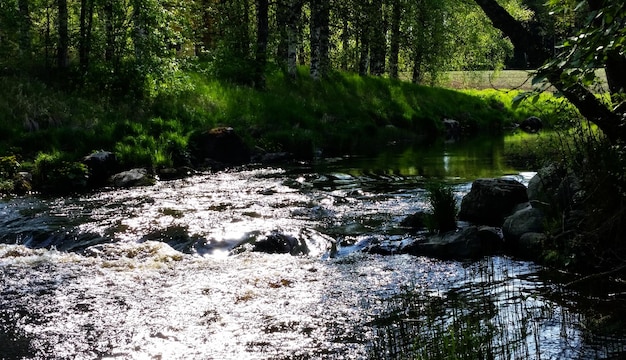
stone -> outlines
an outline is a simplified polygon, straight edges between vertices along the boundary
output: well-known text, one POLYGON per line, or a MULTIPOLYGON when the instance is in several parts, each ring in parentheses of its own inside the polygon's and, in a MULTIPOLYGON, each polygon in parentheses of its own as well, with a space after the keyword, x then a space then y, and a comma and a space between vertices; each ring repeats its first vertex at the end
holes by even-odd
POLYGON ((417 213, 411 214, 406 217, 400 222, 400 226, 416 230, 422 229, 426 227, 426 220, 427 214, 423 211, 418 211, 417 213))
POLYGON ((525 132, 530 133, 536 133, 540 131, 543 127, 543 123, 541 119, 535 116, 532 116, 527 118, 520 123, 519 128, 525 132))
POLYGON ((514 248, 524 233, 539 233, 543 232, 544 228, 543 224, 545 219, 544 212, 540 209, 530 206, 529 206, 513 214, 506 219, 502 228, 505 240, 508 244, 512 244, 514 248))
POLYGON ((92 186, 102 186, 106 184, 111 175, 115 174, 119 166, 117 158, 114 153, 107 151, 98 151, 83 157, 82 163, 86 165, 88 169, 88 184, 92 186))
POLYGON ((534 260, 539 258, 542 254, 542 249, 544 248, 544 244, 548 238, 546 234, 542 233, 529 232, 523 234, 518 241, 517 246, 515 250, 515 254, 524 258, 534 260))
POLYGON ((459 215, 460 220, 467 221, 482 225, 501 226, 505 217, 511 214, 513 210, 517 205, 528 201, 528 197, 526 187, 516 180, 497 178, 488 178, 486 179, 478 179, 473 182, 470 192, 462 199, 459 215))
POLYGON ((309 251, 305 240, 299 239, 294 236, 282 233, 279 231, 275 230, 265 233, 257 232, 257 231, 248 233, 245 238, 236 245, 231 252, 231 254, 238 254, 246 251, 261 252, 271 254, 307 255, 309 251))
POLYGON ((198 131, 191 135, 189 141, 189 146, 191 158, 196 165, 211 164, 214 162, 230 165, 242 165, 250 162, 251 158, 251 151, 234 129, 230 127, 219 127, 204 131, 198 131))
POLYGON ((145 186, 150 186, 155 184, 156 182, 155 178, 149 174, 146 169, 142 168, 136 168, 113 175, 110 179, 111 184, 115 187, 123 188, 145 186))
POLYGON ((446 140, 457 140, 460 138, 461 134, 461 127, 459 121, 451 119, 444 119, 442 122, 444 126, 446 138, 446 140))
POLYGON ((403 247, 402 252, 418 256, 425 256, 443 259, 476 259, 487 254, 484 249, 481 237, 479 235, 479 228, 476 226, 470 226, 457 231, 453 231, 440 235, 436 235, 429 237, 423 242, 415 242, 403 247))

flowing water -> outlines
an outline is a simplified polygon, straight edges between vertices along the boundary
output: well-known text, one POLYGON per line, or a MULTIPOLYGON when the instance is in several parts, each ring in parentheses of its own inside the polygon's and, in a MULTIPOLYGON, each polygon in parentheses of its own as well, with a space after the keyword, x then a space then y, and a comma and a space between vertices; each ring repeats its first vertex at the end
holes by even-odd
POLYGON ((143 188, 104 191, 68 197, 31 196, 0 200, 0 359, 267 359, 472 358, 526 359, 614 358, 626 355, 626 338, 618 320, 624 301, 617 289, 611 297, 594 296, 592 292, 562 286, 571 279, 557 279, 535 264, 498 255, 473 262, 444 261, 406 255, 379 256, 361 252, 363 245, 379 239, 403 241, 417 235, 398 225, 405 216, 426 207, 424 184, 434 180, 451 183, 459 200, 466 193, 474 177, 508 175, 524 182, 532 175, 503 167, 498 145, 479 147, 443 147, 424 151, 410 150, 376 156, 323 160, 311 166, 255 167, 199 175, 143 188), (245 252, 231 254, 230 250, 243 239, 273 231, 307 240, 310 251, 307 256, 245 252), (330 254, 333 242, 339 244, 336 253, 330 254))

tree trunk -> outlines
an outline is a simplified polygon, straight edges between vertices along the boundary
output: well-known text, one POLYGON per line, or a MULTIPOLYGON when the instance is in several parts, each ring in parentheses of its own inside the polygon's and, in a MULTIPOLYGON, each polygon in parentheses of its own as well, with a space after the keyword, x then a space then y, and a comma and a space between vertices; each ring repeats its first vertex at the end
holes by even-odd
POLYGON ((31 48, 31 42, 30 31, 32 26, 31 21, 29 6, 29 0, 18 0, 18 9, 20 17, 19 22, 19 46, 20 54, 22 58, 26 58, 30 56, 31 48))
POLYGON ((142 5, 143 0, 133 0, 133 13, 132 17, 133 23, 133 31, 132 36, 134 48, 135 58, 140 64, 143 60, 147 49, 146 40, 147 35, 145 10, 142 5))
POLYGON ((57 60, 57 64, 59 69, 67 69, 69 66, 69 45, 68 22, 68 15, 67 0, 57 0, 58 10, 58 33, 57 60))
POLYGON ((287 24, 287 72, 292 79, 295 79, 297 75, 297 62, 298 40, 298 22, 301 16, 303 3, 301 0, 291 0, 288 7, 287 24))
MULTIPOLYGON (((580 84, 566 85, 561 78, 565 72, 561 69, 556 69, 546 74, 546 79, 573 104, 585 118, 597 125, 612 142, 626 139, 626 127, 622 126, 622 117, 608 108, 590 91, 580 84)), ((529 62, 537 67, 544 63, 550 56, 550 52, 546 49, 533 45, 538 40, 494 0, 474 0, 482 8, 495 27, 499 29, 510 38, 514 46, 525 49, 527 53, 529 62)))
POLYGON ((359 22, 357 26, 359 33, 358 32, 359 40, 359 65, 358 69, 359 75, 364 76, 368 74, 370 66, 370 42, 371 38, 370 23, 370 19, 368 15, 369 9, 368 10, 369 4, 367 0, 366 3, 361 5, 359 17, 359 22))
MULTIPOLYGON (((605 64, 605 71, 610 92, 613 95, 626 91, 626 57, 620 54, 616 51, 612 51, 607 54, 607 58, 605 64)), ((597 0, 588 0, 587 2, 591 11, 602 11, 603 1, 597 0)), ((602 21, 599 18, 596 22, 602 21)))
POLYGON ((81 0, 80 18, 79 61, 80 66, 83 71, 88 68, 89 59, 89 55, 91 48, 91 41, 93 17, 94 5, 94 0, 81 0))
POLYGON ((320 18, 321 2, 325 0, 311 0, 310 3, 311 12, 310 29, 310 39, 311 55, 310 74, 314 80, 320 80, 321 46, 321 23, 320 18))
POLYGON ((626 58, 622 56, 616 51, 609 53, 606 60, 605 69, 609 90, 613 95, 620 93, 626 93, 626 58))
POLYGON ((391 78, 397 79, 399 75, 398 72, 398 67, 400 44, 400 25, 402 13, 402 9, 400 5, 400 0, 393 0, 393 5, 391 21, 390 47, 389 62, 389 74, 391 78))
POLYGON ((416 84, 420 84, 423 80, 423 75, 421 70, 423 58, 421 51, 417 49, 415 49, 413 59, 413 63, 412 80, 411 78, 412 83, 416 84))
POLYGON ((325 76, 329 69, 329 39, 330 35, 329 20, 330 8, 328 0, 310 0, 311 14, 311 65, 310 74, 313 79, 318 80, 325 76))
POLYGON ((276 20, 278 36, 278 44, 276 50, 276 58, 279 64, 282 66, 287 64, 288 55, 289 37, 288 31, 290 12, 291 8, 290 4, 291 0, 276 0, 276 20))
POLYGON ((504 33, 509 38, 516 48, 521 49, 526 53, 529 61, 529 65, 533 68, 537 68, 543 64, 550 56, 550 52, 541 46, 541 38, 533 34, 528 30, 518 21, 509 14, 507 10, 500 6, 496 0, 475 0, 491 21, 493 25, 504 33))
POLYGON ((349 55, 350 41, 350 29, 348 19, 344 19, 342 28, 341 37, 341 41, 344 54, 341 59, 341 63, 340 65, 342 70, 347 71, 348 69, 349 58, 348 53, 349 55))
POLYGON ((370 71, 372 75, 377 76, 383 75, 385 71, 386 37, 386 22, 383 18, 382 8, 383 4, 382 0, 373 0, 368 13, 369 19, 371 39, 370 47, 371 65, 370 71))
POLYGON ((213 12, 209 10, 214 5, 212 0, 201 0, 202 7, 201 11, 202 15, 202 25, 200 30, 201 34, 201 49, 197 49, 197 53, 208 50, 213 48, 214 43, 213 39, 214 23, 213 12))
POLYGON ((319 40, 320 42, 320 77, 326 77, 330 69, 330 60, 329 56, 330 42, 330 0, 321 0, 319 27, 320 25, 320 36, 319 40))
POLYGON ((268 0, 256 0, 257 14, 257 36, 255 60, 255 65, 253 81, 256 88, 263 89, 265 88, 265 79, 264 75, 267 59, 267 49, 269 33, 269 22, 268 18, 269 6, 268 0))
POLYGON ((114 22, 113 0, 105 0, 104 8, 105 34, 106 39, 105 50, 105 62, 110 62, 114 60, 115 54, 115 45, 114 22))

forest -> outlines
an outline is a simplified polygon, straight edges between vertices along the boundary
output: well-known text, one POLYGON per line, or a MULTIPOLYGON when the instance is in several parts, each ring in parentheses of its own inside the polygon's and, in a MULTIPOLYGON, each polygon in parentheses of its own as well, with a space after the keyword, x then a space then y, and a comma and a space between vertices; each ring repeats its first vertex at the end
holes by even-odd
MULTIPOLYGON (((625 189, 624 165, 626 64, 626 5, 619 1, 601 0, 576 1, 510 0, 351 0, 347 1, 299 0, 79 0, 4 0, 0 5, 0 139, 2 192, 29 191, 12 180, 20 170, 32 170, 40 182, 55 182, 74 190, 83 186, 87 170, 79 160, 88 153, 104 149, 114 151, 126 167, 143 166, 155 169, 185 165, 191 134, 217 126, 234 126, 248 144, 271 151, 289 151, 309 158, 321 146, 333 153, 352 152, 383 137, 413 141, 441 134, 443 118, 457 118, 470 133, 497 132, 532 114, 529 105, 552 109, 553 124, 580 135, 580 141, 562 144, 554 157, 580 175, 589 190, 585 234, 595 234, 576 249, 603 246, 622 248, 625 189), (533 91, 485 92, 460 92, 440 88, 451 72, 500 71, 522 68, 532 74, 533 91), (605 81, 597 75, 603 70, 605 81)), ((619 256, 612 256, 609 267, 619 263, 619 256)))

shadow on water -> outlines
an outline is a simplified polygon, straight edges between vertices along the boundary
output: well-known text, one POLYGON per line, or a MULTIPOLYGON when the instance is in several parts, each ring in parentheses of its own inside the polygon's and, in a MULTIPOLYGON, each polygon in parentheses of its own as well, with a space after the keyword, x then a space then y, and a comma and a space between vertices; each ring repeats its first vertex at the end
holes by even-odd
POLYGON ((497 257, 466 265, 463 283, 443 290, 424 289, 420 284, 410 284, 384 302, 385 309, 377 318, 370 322, 375 334, 369 350, 369 358, 374 359, 620 359, 626 358, 626 332, 624 328, 624 300, 601 300, 612 305, 612 310, 601 314, 596 310, 602 307, 587 294, 567 289, 560 284, 550 284, 550 277, 543 271, 518 272, 526 266, 513 266, 497 257))

